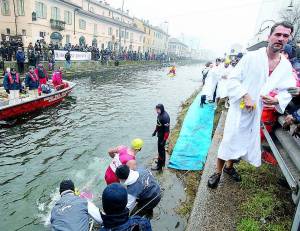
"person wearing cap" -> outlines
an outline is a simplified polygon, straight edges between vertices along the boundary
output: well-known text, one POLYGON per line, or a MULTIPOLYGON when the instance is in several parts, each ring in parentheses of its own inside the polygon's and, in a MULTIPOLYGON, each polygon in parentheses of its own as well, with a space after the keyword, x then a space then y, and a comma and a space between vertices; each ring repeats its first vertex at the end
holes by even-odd
POLYGON ((109 149, 108 153, 112 160, 109 166, 106 171, 105 176, 105 180, 107 184, 108 185, 114 183, 119 182, 119 180, 116 175, 115 172, 117 167, 123 164, 127 164, 131 169, 135 169, 136 167, 136 157, 137 153, 141 151, 142 148, 144 143, 142 139, 136 138, 138 139, 134 139, 131 143, 131 147, 121 146, 116 147, 112 148, 109 149))
POLYGON ((25 84, 26 90, 29 90, 29 96, 33 98, 39 97, 38 96, 39 79, 38 77, 35 73, 34 70, 36 69, 32 66, 30 66, 29 69, 28 73, 25 76, 25 84))
POLYGON ((125 187, 118 183, 114 183, 107 186, 104 190, 102 194, 102 203, 103 211, 101 212, 101 216, 103 221, 102 226, 99 231, 107 231, 112 230, 117 231, 134 230, 137 226, 139 231, 150 231, 152 230, 150 221, 146 218, 138 216, 129 216, 130 211, 126 206, 128 202, 128 195, 127 191, 125 187))
POLYGON ((53 208, 52 208, 50 221, 51 223, 51 227, 53 231, 85 231, 89 230, 89 219, 91 218, 93 219, 98 223, 102 224, 102 220, 99 209, 93 203, 88 200, 75 195, 75 188, 74 184, 72 180, 63 180, 60 184, 60 188, 59 190, 61 197, 55 204, 53 208))
POLYGON ((40 85, 45 84, 47 84, 48 76, 46 69, 43 67, 42 63, 39 63, 37 67, 36 67, 34 71, 39 80, 40 85))
POLYGON ((9 96, 9 104, 15 104, 19 102, 20 101, 19 97, 19 93, 21 90, 22 89, 21 82, 19 75, 16 71, 16 68, 10 68, 12 69, 7 68, 7 70, 4 76, 3 83, 4 88, 8 94, 9 96))
POLYGON ((156 127, 152 135, 153 137, 157 135, 158 140, 157 145, 158 143, 158 155, 157 166, 153 168, 152 169, 152 170, 157 171, 162 171, 162 169, 165 165, 166 156, 165 149, 166 142, 169 136, 170 130, 170 118, 168 113, 166 112, 163 104, 159 104, 156 106, 157 118, 157 122, 156 127))
POLYGON ((22 49, 22 47, 18 47, 18 49, 16 53, 16 59, 19 73, 23 73, 24 71, 24 70, 25 54, 22 49))
POLYGON ((151 216, 153 213, 153 209, 157 206, 161 199, 161 190, 159 185, 152 174, 148 169, 140 168, 136 170, 132 170, 126 165, 120 165, 116 170, 116 175, 119 179, 121 183, 127 188, 128 196, 127 208, 131 211, 136 207, 137 209, 137 213, 141 215, 147 215, 151 216))

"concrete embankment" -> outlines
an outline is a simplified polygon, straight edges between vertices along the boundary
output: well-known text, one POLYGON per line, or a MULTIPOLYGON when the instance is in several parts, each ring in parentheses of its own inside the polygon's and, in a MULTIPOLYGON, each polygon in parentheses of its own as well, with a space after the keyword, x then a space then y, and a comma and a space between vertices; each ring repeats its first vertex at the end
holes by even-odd
POLYGON ((195 199, 193 208, 188 224, 187 231, 201 231, 208 230, 212 231, 229 230, 235 230, 235 216, 238 205, 236 204, 234 192, 235 192, 234 187, 238 187, 238 184, 227 183, 231 180, 224 176, 217 190, 212 190, 207 187, 207 182, 210 175, 214 173, 217 154, 218 148, 222 138, 226 114, 224 111, 221 116, 217 127, 214 134, 211 147, 209 151, 203 173, 201 179, 197 194, 195 199))

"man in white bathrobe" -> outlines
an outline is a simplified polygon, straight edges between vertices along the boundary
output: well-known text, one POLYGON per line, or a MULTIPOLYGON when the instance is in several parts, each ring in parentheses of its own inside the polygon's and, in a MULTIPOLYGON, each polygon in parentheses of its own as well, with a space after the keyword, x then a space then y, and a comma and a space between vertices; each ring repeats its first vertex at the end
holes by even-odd
POLYGON ((292 68, 290 62, 283 56, 280 53, 286 43, 293 32, 293 26, 287 22, 276 23, 272 28, 268 40, 268 47, 251 52, 244 56, 235 68, 233 69, 228 78, 228 93, 230 105, 225 124, 223 139, 219 147, 216 171, 208 180, 208 187, 213 188, 217 188, 221 175, 222 171, 229 175, 235 181, 241 181, 241 178, 233 166, 233 161, 242 158, 242 159, 257 167, 261 165, 260 121, 263 105, 268 106, 274 105, 278 112, 283 113, 286 107, 292 98, 287 89, 295 86, 295 81, 292 75, 292 68), (273 98, 268 94, 272 91, 276 91, 277 95, 273 98), (242 110, 241 103, 242 101, 245 107, 242 110))
POLYGON ((205 104, 207 99, 208 100, 211 101, 215 101, 217 84, 218 84, 219 73, 222 66, 220 58, 217 58, 215 63, 213 67, 209 72, 206 78, 205 84, 202 89, 201 94, 201 100, 200 105, 202 108, 204 103, 205 104))

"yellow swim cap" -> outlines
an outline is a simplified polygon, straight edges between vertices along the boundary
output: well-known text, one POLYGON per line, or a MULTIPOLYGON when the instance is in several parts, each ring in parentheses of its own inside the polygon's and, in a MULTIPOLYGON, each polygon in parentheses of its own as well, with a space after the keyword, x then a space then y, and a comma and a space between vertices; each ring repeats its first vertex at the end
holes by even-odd
POLYGON ((231 62, 229 58, 226 58, 224 62, 226 64, 230 64, 231 62))
POLYGON ((144 141, 142 139, 136 138, 138 139, 134 139, 131 143, 131 147, 135 150, 139 150, 143 147, 144 141))

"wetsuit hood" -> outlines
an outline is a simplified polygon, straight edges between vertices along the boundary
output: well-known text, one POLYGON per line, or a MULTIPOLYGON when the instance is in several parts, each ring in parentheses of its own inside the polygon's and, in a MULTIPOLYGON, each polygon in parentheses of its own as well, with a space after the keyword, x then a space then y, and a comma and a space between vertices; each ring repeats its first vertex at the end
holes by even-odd
POLYGON ((101 216, 103 221, 103 224, 105 228, 109 229, 120 226, 121 225, 127 222, 129 218, 129 209, 127 208, 125 208, 124 211, 119 214, 109 215, 107 215, 101 212, 101 216))
POLYGON ((158 104, 156 107, 156 108, 161 110, 161 114, 163 114, 165 110, 164 107, 164 105, 162 104, 158 104))

